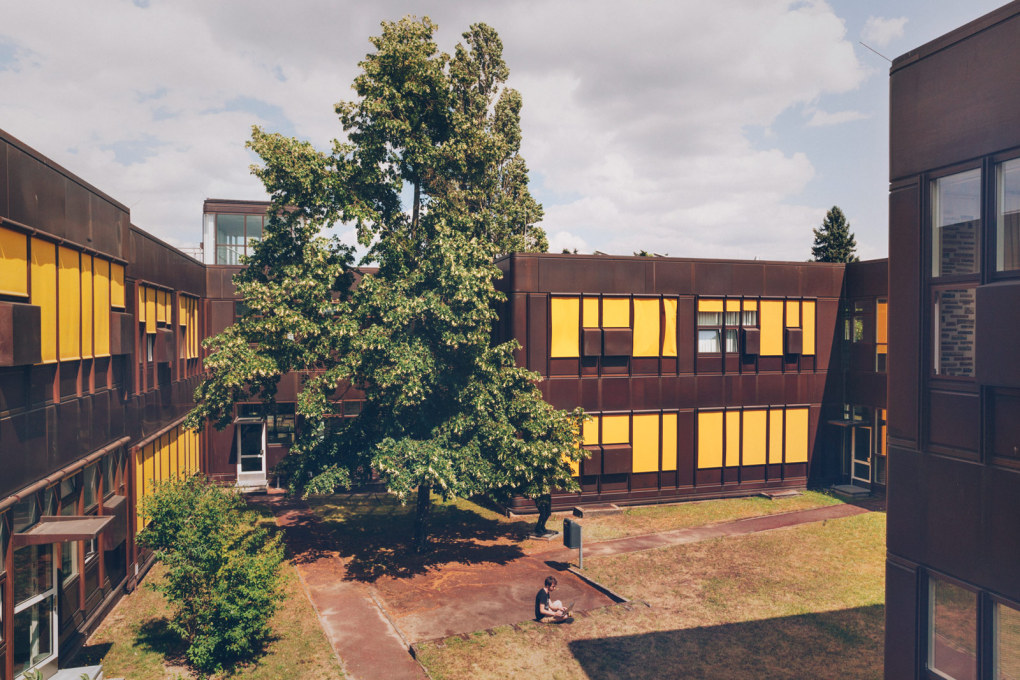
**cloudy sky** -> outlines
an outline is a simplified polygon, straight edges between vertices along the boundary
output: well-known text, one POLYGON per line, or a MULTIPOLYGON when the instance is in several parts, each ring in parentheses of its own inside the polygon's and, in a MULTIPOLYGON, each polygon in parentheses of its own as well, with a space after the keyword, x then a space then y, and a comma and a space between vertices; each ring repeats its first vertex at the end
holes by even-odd
POLYGON ((350 84, 382 20, 426 14, 441 26, 436 40, 449 52, 469 25, 482 20, 500 31, 512 84, 523 94, 523 151, 530 167, 533 192, 544 205, 551 248, 626 254, 641 249, 673 256, 802 260, 810 258, 811 232, 833 204, 847 212, 863 259, 887 255, 888 62, 861 43, 891 59, 997 7, 1001 0, 805 0, 678 0, 625 3, 606 0, 405 1, 299 0, 134 0, 0 0, 0 127, 129 206, 134 223, 179 246, 199 242, 203 198, 265 199, 265 193, 247 168, 256 159, 243 147, 253 124, 311 141, 324 150, 340 132, 332 104, 353 96, 350 84))

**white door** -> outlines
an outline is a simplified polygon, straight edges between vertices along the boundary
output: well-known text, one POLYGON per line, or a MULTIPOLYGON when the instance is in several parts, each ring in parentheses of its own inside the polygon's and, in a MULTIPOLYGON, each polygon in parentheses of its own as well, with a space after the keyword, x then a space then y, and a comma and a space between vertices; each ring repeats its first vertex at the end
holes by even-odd
POLYGON ((236 424, 238 458, 237 477, 237 483, 239 487, 266 486, 266 463, 265 459, 266 439, 265 421, 241 422, 236 424))
POLYGON ((871 459, 872 437, 872 427, 852 427, 853 434, 852 439, 851 482, 861 482, 867 484, 871 484, 871 459))

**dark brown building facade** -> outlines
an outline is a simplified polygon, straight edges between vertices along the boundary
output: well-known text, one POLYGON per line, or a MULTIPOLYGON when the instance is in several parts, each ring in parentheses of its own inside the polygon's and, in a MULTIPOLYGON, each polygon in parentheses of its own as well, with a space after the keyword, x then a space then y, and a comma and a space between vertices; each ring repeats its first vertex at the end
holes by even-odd
POLYGON ((1017 351, 1020 328, 1020 60, 1020 3, 1014 2, 894 60, 891 72, 889 387, 889 447, 886 678, 1020 678, 1020 356, 1017 351))

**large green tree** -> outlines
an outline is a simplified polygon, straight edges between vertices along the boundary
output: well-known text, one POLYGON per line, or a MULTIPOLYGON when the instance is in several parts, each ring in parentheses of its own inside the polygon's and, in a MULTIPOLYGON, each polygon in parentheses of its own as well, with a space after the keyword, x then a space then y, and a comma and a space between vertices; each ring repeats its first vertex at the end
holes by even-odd
POLYGON ((437 27, 428 19, 407 18, 384 25, 353 84, 357 99, 335 106, 347 141, 335 141, 329 154, 317 151, 308 144, 255 128, 250 144, 265 164, 254 169, 273 199, 265 238, 236 280, 248 312, 238 323, 211 341, 210 376, 199 390, 190 422, 197 427, 208 418, 225 425, 234 402, 251 394, 272 401, 279 376, 290 370, 309 370, 298 399, 299 439, 279 469, 294 492, 323 492, 349 485, 372 469, 382 475, 392 493, 417 502, 414 543, 417 550, 426 548, 432 494, 466 496, 479 493, 545 495, 553 488, 575 488, 568 462, 580 458, 576 435, 583 413, 556 410, 541 398, 536 376, 514 364, 515 341, 494 344, 492 332, 502 295, 493 284, 500 274, 492 259, 505 252, 546 250, 541 207, 529 193, 527 168, 520 154, 520 94, 504 85, 508 75, 498 34, 485 24, 473 24, 451 56, 440 51, 432 38, 437 27), (322 228, 338 222, 354 223, 367 254, 362 264, 375 264, 352 289, 350 249, 319 235, 322 228), (337 402, 346 385, 365 392, 364 406, 356 418, 339 418, 337 402))
POLYGON ((850 229, 850 225, 843 212, 838 206, 833 206, 826 214, 821 226, 817 229, 813 229, 814 241, 812 252, 814 261, 823 262, 835 262, 846 263, 858 261, 855 238, 850 229))

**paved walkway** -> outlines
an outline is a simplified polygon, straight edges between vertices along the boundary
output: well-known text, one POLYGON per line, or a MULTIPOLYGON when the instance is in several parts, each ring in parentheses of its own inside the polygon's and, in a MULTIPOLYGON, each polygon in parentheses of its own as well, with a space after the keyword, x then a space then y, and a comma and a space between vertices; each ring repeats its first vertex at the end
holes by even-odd
MULTIPOLYGON (((328 637, 350 680, 421 680, 427 677, 409 652, 409 644, 531 620, 535 593, 547 575, 555 573, 559 587, 556 595, 578 613, 614 603, 613 599, 566 569, 567 563, 576 561, 577 551, 560 548, 499 563, 446 563, 409 578, 381 577, 371 584, 348 579, 344 563, 334 548, 333 538, 305 503, 272 495, 253 501, 266 503, 273 510, 277 525, 285 530, 285 539, 306 592, 328 637)), ((740 535, 856 515, 874 508, 844 504, 600 542, 585 546, 585 555, 591 557, 628 553, 722 537, 740 535)))

